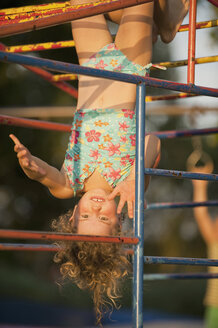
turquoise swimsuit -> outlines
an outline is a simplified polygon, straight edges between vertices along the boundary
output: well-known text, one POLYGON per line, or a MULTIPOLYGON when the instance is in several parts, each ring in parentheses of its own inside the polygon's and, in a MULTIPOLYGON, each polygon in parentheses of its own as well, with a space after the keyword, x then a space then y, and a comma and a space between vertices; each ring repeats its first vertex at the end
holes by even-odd
MULTIPOLYGON (((127 109, 78 109, 75 114, 70 137, 66 154, 64 164, 71 186, 75 195, 77 191, 84 189, 84 180, 92 174, 96 170, 101 174, 112 187, 114 187, 128 176, 135 159, 135 140, 136 134, 135 111, 127 109)), ((148 68, 144 68, 128 60, 124 54, 113 44, 109 44, 97 53, 91 57, 89 61, 83 64, 84 66, 128 73, 144 76, 148 73, 148 68)))

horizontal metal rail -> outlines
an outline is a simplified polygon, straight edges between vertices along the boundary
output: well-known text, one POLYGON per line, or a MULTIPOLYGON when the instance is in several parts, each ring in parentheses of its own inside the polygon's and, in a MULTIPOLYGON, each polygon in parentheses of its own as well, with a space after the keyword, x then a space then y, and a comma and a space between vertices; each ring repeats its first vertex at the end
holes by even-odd
POLYGON ((146 281, 166 280, 183 280, 202 279, 218 279, 218 273, 204 273, 200 272, 202 273, 177 273, 173 274, 169 273, 156 274, 144 274, 143 276, 143 280, 146 281))
POLYGON ((154 175, 166 177, 171 177, 183 179, 190 179, 203 180, 214 181, 218 181, 218 174, 208 174, 196 173, 181 171, 173 170, 157 169, 145 168, 145 174, 150 175, 154 175))
POLYGON ((178 83, 170 81, 147 77, 142 77, 140 76, 103 70, 91 68, 84 67, 74 64, 46 59, 41 59, 30 56, 28 56, 0 51, 0 60, 7 62, 11 62, 23 65, 35 66, 54 71, 73 73, 84 75, 97 77, 109 79, 124 82, 135 84, 144 83, 148 86, 153 87, 185 92, 214 97, 218 97, 218 89, 198 86, 191 84, 186 84, 178 83))
MULTIPOLYGON (((68 124, 49 122, 50 121, 36 120, 30 119, 10 116, 6 115, 1 115, 0 113, 0 124, 4 125, 19 126, 29 128, 33 128, 50 130, 51 131, 70 132, 71 130, 72 125, 68 124)), ((151 132, 151 134, 153 134, 157 136, 161 139, 171 138, 184 137, 189 137, 199 135, 205 135, 218 133, 218 129, 216 126, 215 128, 197 129, 185 130, 159 131, 151 132)))
POLYGON ((190 258, 176 257, 172 257, 154 256, 144 256, 144 263, 147 264, 168 264, 183 265, 202 266, 217 266, 218 268, 218 259, 214 259, 196 258, 190 258))
POLYGON ((1 250, 10 251, 48 251, 57 251, 61 248, 55 245, 37 244, 30 244, 12 243, 0 243, 0 252, 1 250))
POLYGON ((7 24, 2 25, 0 29, 0 36, 5 37, 21 33, 28 32, 35 30, 49 27, 73 21, 78 19, 92 16, 105 13, 112 11, 145 3, 153 1, 151 0, 107 0, 104 2, 100 2, 89 4, 85 4, 74 6, 67 7, 66 10, 59 10, 59 13, 53 15, 48 12, 46 16, 37 18, 31 20, 27 18, 23 21, 18 19, 15 23, 7 24))
POLYGON ((69 132, 71 131, 71 125, 67 124, 50 122, 41 120, 37 120, 22 118, 14 117, 6 115, 0 115, 0 124, 5 125, 18 126, 32 128, 43 129, 52 131, 69 132))
POLYGON ((167 209, 184 208, 203 207, 207 207, 218 206, 218 201, 214 200, 210 200, 212 201, 196 202, 174 202, 162 203, 158 203, 148 204, 146 207, 147 210, 162 209, 167 209))
POLYGON ((136 237, 125 237, 105 236, 83 235, 76 234, 78 235, 76 235, 68 233, 58 233, 50 232, 28 231, 14 230, 4 229, 0 229, 0 238, 5 238, 24 239, 47 240, 56 240, 75 241, 79 242, 80 241, 101 243, 99 242, 105 243, 128 244, 132 244, 136 245, 138 243, 139 239, 136 237))

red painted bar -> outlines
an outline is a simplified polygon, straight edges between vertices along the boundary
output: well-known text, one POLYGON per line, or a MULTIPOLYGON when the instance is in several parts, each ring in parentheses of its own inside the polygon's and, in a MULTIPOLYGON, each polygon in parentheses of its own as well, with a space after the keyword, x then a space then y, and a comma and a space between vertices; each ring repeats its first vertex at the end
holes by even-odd
POLYGON ((189 19, 189 30, 188 49, 188 64, 187 79, 187 83, 190 84, 194 84, 195 80, 195 51, 196 31, 196 0, 190 0, 189 19))
POLYGON ((70 132, 71 130, 71 125, 59 123, 50 122, 38 120, 34 120, 22 118, 18 118, 5 115, 0 115, 0 124, 6 125, 19 126, 24 127, 37 128, 41 129, 59 131, 66 132, 70 132))
POLYGON ((82 242, 100 242, 105 243, 128 244, 132 244, 136 245, 138 243, 139 239, 135 237, 124 237, 106 236, 84 235, 76 235, 68 233, 59 233, 49 232, 27 231, 9 230, 7 229, 0 229, 0 238, 5 238, 24 239, 47 240, 64 240, 82 242))
POLYGON ((53 74, 42 69, 41 68, 28 66, 23 65, 25 68, 33 72, 41 77, 56 87, 69 94, 75 98, 77 99, 78 97, 78 93, 77 89, 76 89, 69 84, 63 81, 57 81, 57 82, 52 79, 53 78, 53 74))
POLYGON ((58 246, 52 245, 34 244, 24 244, 6 243, 0 243, 0 252, 1 250, 12 251, 10 250, 17 251, 53 251, 58 251, 60 248, 58 246))
MULTIPOLYGON (((26 65, 21 65, 28 70, 33 72, 38 75, 45 80, 49 82, 53 85, 64 91, 72 96, 77 99, 78 97, 78 93, 77 89, 76 89, 66 82, 60 81, 57 82, 52 80, 53 74, 41 68, 37 67, 30 66, 26 65)), ((0 43, 0 50, 1 50, 5 51, 7 47, 2 43, 0 43)))
POLYGON ((61 24, 65 23, 82 18, 93 16, 98 14, 105 13, 116 10, 141 4, 153 1, 151 0, 111 0, 103 3, 99 3, 98 5, 89 4, 78 6, 76 10, 73 6, 68 12, 64 12, 61 14, 53 15, 46 17, 24 22, 20 23, 17 23, 10 25, 1 26, 0 31, 0 36, 3 37, 10 36, 16 34, 22 33, 44 28, 61 24))
MULTIPOLYGON (((218 21, 216 18, 215 20, 211 20, 202 22, 197 22, 196 25, 196 29, 200 29, 207 28, 216 27, 218 25, 218 21)), ((181 32, 188 31, 189 29, 189 24, 183 24, 185 25, 181 25, 180 29, 179 27, 179 32, 181 32)))

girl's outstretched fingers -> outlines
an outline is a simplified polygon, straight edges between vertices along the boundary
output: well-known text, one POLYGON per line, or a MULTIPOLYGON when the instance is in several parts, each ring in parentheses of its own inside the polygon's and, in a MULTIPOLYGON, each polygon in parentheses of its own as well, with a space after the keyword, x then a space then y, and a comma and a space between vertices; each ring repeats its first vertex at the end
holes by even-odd
POLYGON ((44 177, 46 173, 46 172, 41 163, 42 161, 35 157, 31 155, 31 154, 27 148, 23 145, 15 135, 11 134, 9 136, 13 141, 15 145, 13 150, 17 153, 17 157, 20 165, 23 170, 27 176, 31 179, 38 180, 44 177))

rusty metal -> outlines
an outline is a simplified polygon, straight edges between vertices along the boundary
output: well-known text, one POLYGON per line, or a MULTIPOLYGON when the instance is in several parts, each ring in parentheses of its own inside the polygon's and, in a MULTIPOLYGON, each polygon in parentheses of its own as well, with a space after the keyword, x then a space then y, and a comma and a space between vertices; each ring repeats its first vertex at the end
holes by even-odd
POLYGON ((123 237, 117 236, 119 237, 111 236, 102 236, 88 235, 84 235, 65 233, 44 232, 32 231, 24 231, 16 230, 0 229, 0 238, 26 239, 43 240, 57 240, 74 241, 95 242, 123 244, 131 244, 135 245, 138 243, 139 239, 136 237, 123 237))

